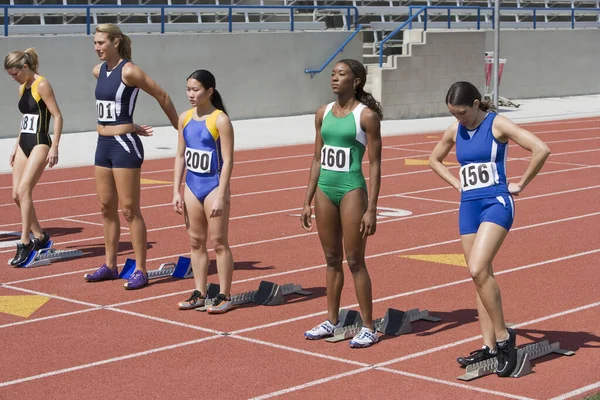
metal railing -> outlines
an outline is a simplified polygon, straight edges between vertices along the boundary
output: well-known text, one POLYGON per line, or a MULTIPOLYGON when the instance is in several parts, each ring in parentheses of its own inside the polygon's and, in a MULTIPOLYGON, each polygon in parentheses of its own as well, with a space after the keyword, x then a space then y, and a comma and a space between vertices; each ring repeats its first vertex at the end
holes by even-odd
POLYGON ((345 47, 358 33, 363 27, 362 25, 358 25, 355 30, 325 62, 320 68, 316 69, 305 69, 305 73, 310 74, 312 79, 315 74, 321 73, 331 62, 337 55, 343 51, 345 47))
MULTIPOLYGON (((147 14, 151 13, 160 14, 160 33, 165 34, 165 26, 171 23, 166 22, 166 14, 174 11, 189 12, 199 12, 203 9, 222 10, 228 13, 227 23, 229 32, 233 32, 233 14, 240 11, 261 13, 270 10, 288 10, 290 18, 290 31, 294 31, 294 13, 298 10, 336 10, 345 11, 346 26, 348 30, 358 27, 358 7, 350 6, 272 6, 250 5, 116 5, 21 5, 7 5, 0 7, 3 12, 4 37, 9 35, 10 15, 11 10, 24 11, 19 14, 37 13, 46 9, 54 13, 64 13, 85 15, 86 21, 86 34, 90 36, 92 29, 92 13, 113 12, 117 10, 121 11, 134 10, 147 14)), ((46 27, 53 26, 47 23, 46 27)), ((62 24, 55 24, 61 27, 62 24)), ((269 23, 265 23, 266 28, 269 23)))
MULTIPOLYGON (((483 14, 491 13, 491 28, 495 30, 494 18, 495 12, 493 7, 463 6, 409 6, 409 18, 381 40, 378 44, 379 52, 379 66, 383 67, 383 46, 391 39, 407 27, 412 30, 413 23, 418 16, 423 15, 423 30, 427 31, 428 19, 429 15, 428 10, 447 10, 446 28, 451 29, 453 23, 451 17, 452 10, 464 11, 465 10, 472 10, 476 11, 476 20, 474 21, 476 29, 480 30, 483 22, 481 18, 483 14)), ((531 28, 536 29, 538 24, 537 19, 538 15, 563 13, 570 16, 570 25, 571 29, 575 29, 576 25, 576 13, 596 13, 600 14, 600 9, 596 8, 566 8, 554 7, 550 8, 544 7, 501 7, 501 13, 505 13, 512 15, 516 13, 521 14, 531 11, 532 21, 522 21, 518 23, 519 26, 531 23, 531 28)), ((551 26, 551 23, 546 23, 545 26, 551 26)), ((514 23, 507 23, 514 27, 514 23)))

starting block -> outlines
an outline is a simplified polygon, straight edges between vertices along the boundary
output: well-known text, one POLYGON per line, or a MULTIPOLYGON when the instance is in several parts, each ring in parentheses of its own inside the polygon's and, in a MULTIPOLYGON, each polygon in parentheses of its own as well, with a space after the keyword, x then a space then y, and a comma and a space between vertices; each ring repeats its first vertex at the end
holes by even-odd
MULTIPOLYGON (((163 263, 157 270, 147 271, 148 276, 148 280, 170 276, 181 279, 193 277, 193 272, 190 258, 184 257, 179 257, 177 263, 163 263)), ((118 277, 122 279, 128 279, 136 269, 136 261, 131 259, 127 259, 118 277)))
MULTIPOLYGON (((573 351, 560 349, 560 344, 557 342, 550 344, 548 340, 544 340, 536 343, 529 344, 518 349, 517 356, 517 364, 510 376, 517 378, 531 373, 532 369, 530 361, 553 353, 568 356, 576 355, 573 351)), ((458 377, 459 380, 468 381, 484 376, 489 375, 494 373, 498 364, 497 358, 494 357, 478 363, 467 366, 465 374, 458 377)))
MULTIPOLYGON (((17 268, 29 268, 48 265, 55 261, 76 257, 83 255, 82 250, 57 250, 52 248, 53 242, 51 239, 43 249, 32 251, 27 259, 23 263, 13 266, 17 268)), ((11 265, 12 258, 10 259, 7 265, 11 265)))
MULTIPOLYGON (((310 295, 313 293, 302 289, 302 285, 296 285, 292 283, 281 285, 266 281, 261 281, 257 290, 245 292, 233 295, 231 297, 232 306, 250 303, 253 303, 259 305, 266 305, 270 306, 279 305, 285 303, 285 299, 284 296, 291 294, 298 294, 306 296, 310 295)), ((207 289, 207 298, 203 307, 196 308, 197 311, 206 311, 208 306, 212 305, 216 296, 219 292, 218 289, 214 297, 209 297, 210 292, 207 289)))
MULTIPOLYGON (((440 322, 440 318, 430 316, 428 310, 413 309, 406 312, 390 308, 389 307, 384 317, 373 321, 373 325, 376 331, 386 335, 398 336, 412 332, 412 322, 423 320, 433 322, 440 322)), ((355 323, 351 324, 345 325, 345 321, 342 317, 340 311, 340 320, 343 325, 339 328, 335 329, 333 336, 325 339, 328 342, 337 342, 353 338, 361 329, 363 325, 363 321, 357 311, 358 316, 355 323)))

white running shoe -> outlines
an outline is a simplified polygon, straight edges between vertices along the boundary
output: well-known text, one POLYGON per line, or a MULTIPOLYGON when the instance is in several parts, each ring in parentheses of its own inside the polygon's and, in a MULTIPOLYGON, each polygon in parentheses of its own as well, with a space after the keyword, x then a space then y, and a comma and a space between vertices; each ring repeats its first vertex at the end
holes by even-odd
POLYGON ((316 326, 308 331, 304 332, 304 335, 307 339, 312 340, 322 339, 323 338, 332 336, 337 326, 333 325, 328 319, 326 321, 316 326))
POLYGON ((360 331, 356 334, 349 344, 351 348, 359 348, 368 347, 378 342, 378 337, 377 333, 366 327, 362 327, 360 331))

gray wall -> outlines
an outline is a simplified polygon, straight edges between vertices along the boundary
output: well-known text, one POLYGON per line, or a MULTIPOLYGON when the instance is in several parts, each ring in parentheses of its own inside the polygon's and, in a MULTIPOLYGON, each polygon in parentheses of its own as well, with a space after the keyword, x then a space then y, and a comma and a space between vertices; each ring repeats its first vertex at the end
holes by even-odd
MULTIPOLYGON (((232 119, 239 119, 296 115, 312 113, 322 104, 333 99, 329 83, 331 64, 321 73, 312 78, 303 71, 308 68, 319 68, 351 33, 338 31, 334 32, 283 32, 269 33, 253 32, 229 34, 215 33, 155 35, 131 35, 133 46, 132 59, 170 94, 179 113, 189 108, 185 91, 185 79, 196 69, 208 69, 216 76, 217 86, 232 119)), ((95 131, 95 80, 91 71, 99 61, 93 49, 93 38, 85 36, 32 36, 3 38, 0 42, 0 54, 4 55, 13 50, 35 47, 40 55, 40 71, 52 84, 65 121, 64 132, 95 131)), ((5 72, 0 79, 0 137, 12 137, 16 135, 20 115, 17 108, 18 86, 5 72)), ((135 122, 159 126, 170 125, 168 120, 155 100, 145 93, 138 97, 135 122)), ((362 60, 362 35, 358 34, 338 57, 362 60)))
MULTIPOLYGON (((502 75, 499 94, 504 97, 513 98, 527 98, 550 97, 591 94, 600 93, 600 29, 552 30, 502 30, 500 37, 500 57, 508 59, 502 75)), ((486 34, 486 51, 494 51, 494 32, 489 30, 486 34)))
POLYGON ((485 75, 483 67, 483 59, 485 51, 485 33, 481 31, 425 31, 422 36, 417 32, 406 32, 405 39, 410 35, 411 44, 406 47, 408 56, 395 56, 393 60, 394 67, 372 69, 373 95, 381 101, 384 108, 384 118, 389 119, 426 117, 449 114, 444 100, 446 92, 453 83, 460 80, 467 80, 483 90, 485 75))

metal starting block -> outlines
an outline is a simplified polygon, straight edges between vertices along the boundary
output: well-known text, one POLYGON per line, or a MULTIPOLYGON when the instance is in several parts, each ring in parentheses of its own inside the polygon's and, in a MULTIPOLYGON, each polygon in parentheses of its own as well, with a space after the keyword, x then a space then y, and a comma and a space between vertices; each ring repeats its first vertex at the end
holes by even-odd
MULTIPOLYGON (((53 241, 49 240, 46 246, 42 249, 32 251, 27 259, 23 263, 13 266, 17 268, 29 268, 48 265, 55 261, 76 257, 83 255, 82 250, 57 250, 52 248, 53 241)), ((10 259, 7 265, 11 265, 12 258, 10 259)))
MULTIPOLYGON (((284 296, 291 294, 298 294, 306 296, 313 294, 310 291, 303 290, 301 285, 295 285, 292 283, 281 285, 266 281, 261 281, 257 290, 245 292, 233 295, 231 297, 232 306, 250 303, 253 303, 259 305, 266 305, 270 306, 279 305, 285 303, 285 299, 284 296)), ((219 293, 218 289, 213 297, 209 297, 211 293, 207 290, 207 296, 204 307, 195 308, 198 311, 206 311, 208 307, 213 304, 215 296, 219 293)))
MULTIPOLYGON (((389 308, 383 318, 379 318, 373 321, 374 328, 379 332, 386 335, 398 336, 412 332, 412 322, 423 320, 433 322, 440 322, 440 318, 430 316, 428 310, 419 311, 419 309, 412 309, 406 312, 389 308)), ((355 323, 348 325, 344 325, 346 321, 342 319, 340 314, 340 319, 342 326, 334 330, 333 336, 325 339, 328 342, 337 342, 353 338, 361 329, 363 325, 363 321, 357 311, 358 316, 355 323)))
MULTIPOLYGON (((157 270, 147 271, 148 276, 148 280, 165 277, 173 277, 183 279, 193 277, 193 272, 190 258, 180 256, 177 263, 163 263, 157 270)), ((136 269, 136 261, 132 259, 127 259, 118 277, 122 279, 128 279, 136 269)))
MULTIPOLYGON (((529 344, 518 349, 517 356, 517 364, 510 376, 517 378, 531 373, 532 369, 530 361, 553 353, 562 355, 571 356, 576 354, 572 351, 560 349, 560 344, 557 342, 550 344, 548 340, 544 340, 539 342, 529 344)), ((466 373, 458 378, 459 380, 468 381, 484 376, 489 375, 494 373, 498 364, 497 358, 495 357, 470 365, 466 367, 466 373)))

